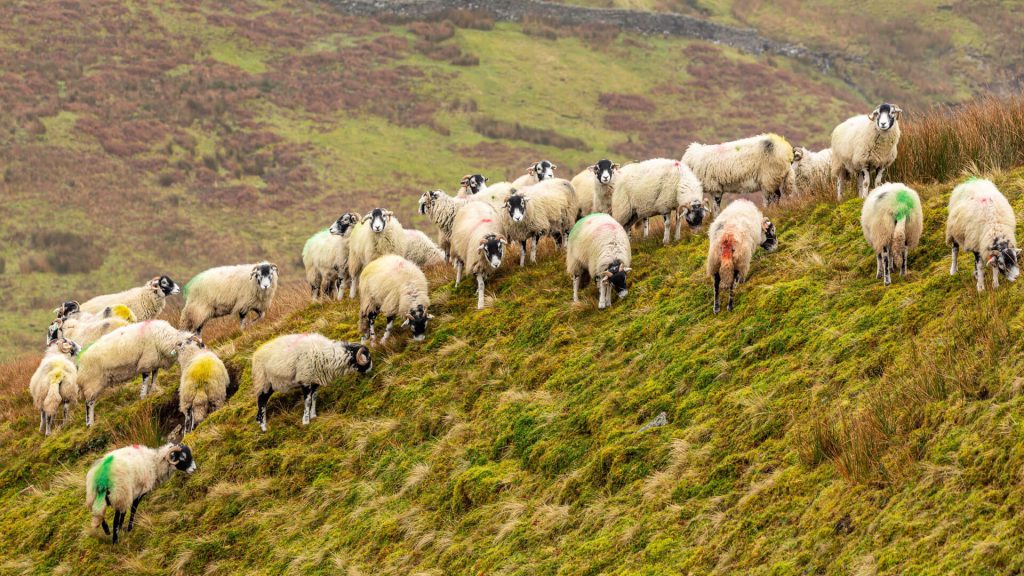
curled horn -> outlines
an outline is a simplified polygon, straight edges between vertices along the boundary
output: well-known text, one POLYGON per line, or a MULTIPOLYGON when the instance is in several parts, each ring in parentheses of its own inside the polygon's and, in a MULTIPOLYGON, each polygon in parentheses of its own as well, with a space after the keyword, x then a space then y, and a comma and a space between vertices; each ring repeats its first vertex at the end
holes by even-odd
POLYGON ((894 119, 898 120, 903 110, 899 107, 894 105, 892 107, 892 112, 894 119))
POLYGON ((551 169, 553 170, 557 169, 557 165, 553 164, 551 164, 551 169))
POLYGON ((871 113, 869 117, 869 119, 873 121, 877 119, 880 113, 879 108, 875 108, 871 113))
POLYGON ((460 184, 464 186, 468 185, 471 175, 466 175, 461 179, 460 184))
POLYGON ((804 154, 803 149, 798 147, 793 149, 793 162, 795 162, 800 161, 803 157, 804 154))
POLYGON ((369 221, 372 217, 372 212, 368 213, 362 217, 361 221, 365 223, 365 222, 369 221))
POLYGON ((393 216, 393 212, 390 210, 385 209, 382 212, 385 217, 389 217, 393 216))
POLYGON ((355 356, 357 364, 362 365, 369 363, 369 358, 365 347, 360 347, 357 351, 355 356))

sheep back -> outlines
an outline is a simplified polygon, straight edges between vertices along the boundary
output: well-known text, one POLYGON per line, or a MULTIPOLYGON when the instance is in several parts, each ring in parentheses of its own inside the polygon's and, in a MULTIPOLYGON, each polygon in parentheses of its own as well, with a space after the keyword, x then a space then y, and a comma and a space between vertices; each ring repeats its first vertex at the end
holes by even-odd
POLYGON ((568 236, 566 258, 567 271, 570 277, 581 276, 595 277, 609 267, 615 260, 619 260, 625 267, 631 267, 631 250, 628 234, 623 226, 612 216, 604 213, 591 213, 577 222, 568 236))
POLYGON ((905 242, 909 250, 917 246, 923 230, 923 213, 919 196, 915 191, 900 183, 888 183, 874 189, 868 196, 862 208, 861 224, 866 239, 876 253, 893 244, 894 236, 898 223, 903 222, 905 242))
POLYGON ((429 288, 427 280, 421 269, 413 262, 396 255, 386 255, 371 262, 362 272, 359 285, 361 317, 378 308, 383 316, 390 318, 399 317, 407 313, 418 304, 422 304, 426 310, 429 306, 429 288))
POLYGON ((757 136, 716 145, 692 143, 681 159, 693 172, 702 184, 704 191, 719 199, 726 193, 740 194, 761 191, 768 193, 784 189, 794 157, 792 146, 781 136, 774 134, 764 134, 757 136))
POLYGON ((1016 218, 1013 209, 1005 197, 990 180, 973 178, 955 187, 950 196, 945 236, 947 244, 957 243, 963 251, 978 252, 986 261, 991 255, 991 247, 995 239, 999 237, 1008 239, 1012 246, 1016 246, 1015 232, 1016 226, 1016 218))
POLYGON ((409 229, 405 229, 405 247, 404 258, 409 260, 420 266, 429 266, 444 263, 444 253, 427 235, 420 231, 409 229))

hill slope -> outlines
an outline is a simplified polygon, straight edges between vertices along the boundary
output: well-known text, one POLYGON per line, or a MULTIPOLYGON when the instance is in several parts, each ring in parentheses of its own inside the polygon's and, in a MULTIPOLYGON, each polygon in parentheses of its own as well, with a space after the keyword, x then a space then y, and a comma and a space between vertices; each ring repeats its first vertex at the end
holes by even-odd
MULTIPOLYGON (((306 307, 218 345, 240 387, 227 405, 189 437, 200 470, 189 478, 176 477, 144 502, 137 528, 117 549, 88 533, 83 484, 88 464, 113 444, 155 440, 178 419, 173 407, 176 371, 160 376, 165 391, 140 403, 131 385, 100 401, 96 429, 85 431, 78 409, 73 424, 44 441, 24 395, 4 399, 0 432, 0 572, 73 574, 125 568, 141 574, 324 573, 462 574, 735 573, 760 574, 1019 574, 1024 460, 1021 331, 1024 297, 1014 284, 978 296, 968 270, 950 278, 942 230, 950 185, 923 186, 927 233, 911 260, 911 276, 885 288, 873 278, 874 262, 859 229, 860 201, 798 205, 773 215, 781 234, 778 253, 757 256, 750 281, 740 287, 736 312, 711 315, 710 289, 702 271, 707 237, 693 234, 665 249, 654 240, 636 243, 632 292, 608 311, 596 311, 591 288, 587 304, 574 307, 560 258, 548 254, 539 266, 504 270, 492 286, 493 306, 477 312, 471 286, 455 288, 435 273, 437 323, 420 346, 400 338, 377 356, 372 377, 346 379, 322 391, 318 420, 302 429, 298 393, 274 397, 270 404, 268 433, 257 431, 247 363, 255 347, 274 333, 317 330, 333 337, 355 338, 356 307, 350 301, 306 307), (639 428, 664 410, 669 424, 641 432, 639 428)), ((1024 208, 1024 170, 996 176, 1018 211, 1024 208)))

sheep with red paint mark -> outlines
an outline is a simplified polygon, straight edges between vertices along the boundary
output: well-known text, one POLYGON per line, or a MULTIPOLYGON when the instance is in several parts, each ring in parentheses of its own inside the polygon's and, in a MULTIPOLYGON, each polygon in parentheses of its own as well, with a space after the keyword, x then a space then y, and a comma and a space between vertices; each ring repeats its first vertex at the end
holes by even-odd
POLYGON ((477 309, 484 308, 485 280, 500 267, 507 242, 498 212, 488 202, 469 202, 458 210, 453 224, 452 249, 456 270, 456 287, 460 283, 463 271, 476 276, 477 282, 477 309))
POLYGON ((568 236, 566 258, 566 267, 573 284, 573 302, 579 302, 579 287, 591 277, 597 285, 599 293, 598 309, 611 306, 613 288, 621 300, 627 295, 627 275, 631 270, 631 248, 628 234, 623 226, 612 216, 602 213, 592 213, 577 222, 568 236))
POLYGON ((984 291, 984 265, 992 267, 992 288, 998 288, 1000 273, 1011 282, 1015 281, 1019 273, 1020 250, 1016 248, 1015 230, 1016 220, 1014 211, 1006 198, 990 180, 972 178, 954 188, 950 196, 945 236, 947 244, 952 247, 951 275, 956 275, 960 248, 975 255, 975 276, 978 292, 984 291))
POLYGON ((720 286, 723 281, 729 292, 727 310, 732 311, 735 285, 747 279, 753 255, 759 245, 770 253, 777 248, 777 233, 774 225, 751 201, 740 199, 729 204, 715 219, 710 228, 709 235, 709 251, 707 261, 707 274, 714 279, 714 296, 713 311, 717 314, 720 310, 720 286))

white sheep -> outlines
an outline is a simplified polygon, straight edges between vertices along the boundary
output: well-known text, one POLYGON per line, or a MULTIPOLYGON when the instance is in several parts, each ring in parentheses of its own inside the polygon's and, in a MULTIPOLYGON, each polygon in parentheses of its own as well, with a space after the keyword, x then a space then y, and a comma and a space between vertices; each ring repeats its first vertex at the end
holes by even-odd
POLYGON ((404 229, 405 239, 405 246, 404 257, 421 267, 437 265, 445 263, 445 257, 444 253, 427 235, 420 231, 411 229, 404 229))
MULTIPOLYGON (((87 346, 104 335, 136 321, 134 315, 126 305, 117 305, 112 308, 108 307, 101 314, 93 314, 76 309, 72 312, 65 311, 51 323, 48 332, 48 341, 58 337, 64 337, 75 342, 81 346, 87 346)), ((77 302, 65 302, 64 306, 73 305, 77 307, 77 302)))
POLYGON ((681 159, 693 172, 702 184, 704 191, 713 197, 717 206, 721 207, 722 196, 727 193, 743 194, 763 191, 768 202, 772 202, 792 193, 791 165, 794 159, 793 147, 782 137, 775 134, 764 134, 757 136, 716 145, 692 143, 681 159))
POLYGON ((510 182, 504 181, 488 186, 486 189, 470 198, 474 201, 489 203, 496 210, 500 210, 509 196, 516 192, 518 188, 513 186, 510 182))
POLYGON ((252 372, 253 392, 257 399, 257 412, 256 421, 265 433, 267 426, 266 404, 273 392, 284 392, 297 386, 302 389, 304 398, 304 411, 301 424, 306 425, 316 416, 316 394, 319 387, 329 384, 353 369, 360 374, 365 373, 373 367, 369 350, 366 346, 331 340, 317 333, 282 335, 261 345, 252 356, 252 372))
POLYGON ((438 245, 444 253, 446 262, 451 259, 451 237, 452 227, 458 208, 467 202, 468 198, 458 198, 450 196, 441 190, 432 190, 423 193, 419 200, 419 213, 426 216, 439 228, 438 245))
POLYGON ((414 262, 396 255, 385 255, 368 264, 362 272, 360 282, 360 310, 359 327, 364 340, 369 339, 371 343, 375 341, 374 323, 381 313, 385 316, 387 323, 381 344, 385 343, 390 336, 394 319, 403 315, 405 320, 402 326, 409 326, 415 341, 424 340, 428 320, 434 317, 427 312, 430 305, 428 281, 422 271, 414 262))
POLYGON ((109 452, 93 464, 86 476, 86 505, 92 516, 92 529, 102 526, 105 534, 111 534, 111 530, 105 519, 105 510, 109 506, 114 508, 112 543, 116 544, 126 515, 130 514, 126 531, 132 531, 136 512, 142 498, 168 479, 176 469, 190 475, 197 469, 190 448, 183 444, 168 444, 156 449, 136 444, 109 452))
POLYGON ((868 196, 862 208, 861 223, 865 238, 876 254, 876 278, 882 278, 885 286, 892 282, 890 274, 893 268, 899 269, 901 275, 907 275, 907 259, 908 251, 916 248, 923 230, 923 215, 920 198, 915 191, 900 183, 890 183, 875 188, 868 196))
POLYGON ((240 329, 244 329, 248 318, 250 324, 264 317, 271 306, 278 284, 277 266, 265 261, 257 264, 247 264, 212 268, 200 273, 190 280, 184 289, 185 303, 179 322, 182 329, 200 334, 204 326, 209 320, 226 316, 238 316, 240 323, 240 329), (255 314, 256 318, 251 320, 251 314, 255 314))
POLYGON ((777 248, 777 236, 774 224, 762 215, 761 211, 749 200, 739 199, 732 202, 717 215, 709 230, 709 250, 707 262, 707 275, 714 278, 714 298, 713 311, 717 314, 720 310, 720 284, 723 279, 729 291, 728 310, 733 310, 733 297, 735 285, 747 279, 753 254, 759 245, 770 253, 777 248))
POLYGON ((82 311, 94 314, 100 314, 107 308, 123 305, 129 308, 137 321, 149 320, 157 317, 163 309, 167 297, 181 292, 179 286, 167 276, 160 276, 154 278, 142 286, 130 289, 119 293, 95 297, 80 305, 82 311))
POLYGON ((984 291, 984 264, 992 267, 992 289, 998 288, 1000 272, 1011 282, 1015 281, 1019 273, 1019 263, 1020 250, 1016 249, 1015 229, 1016 225, 1015 213, 1006 198, 990 180, 972 178, 954 188, 950 196, 945 236, 947 244, 952 247, 952 260, 950 275, 956 275, 958 265, 958 252, 960 248, 975 255, 975 276, 978 291, 984 291))
POLYGON ((105 335, 88 347, 84 348, 79 356, 78 383, 82 391, 86 408, 86 425, 91 427, 94 422, 94 408, 99 395, 108 387, 129 381, 139 374, 143 376, 140 397, 144 398, 155 383, 159 370, 168 368, 174 361, 176 344, 191 334, 179 331, 163 320, 148 320, 126 326, 105 335))
POLYGON ((364 267, 376 258, 388 254, 404 255, 406 236, 401 224, 391 211, 378 208, 365 215, 360 223, 352 231, 349 241, 349 264, 348 273, 351 280, 350 297, 355 298, 358 288, 359 277, 364 267))
POLYGON ((532 239, 532 248, 530 252, 531 262, 536 262, 536 250, 540 238, 549 233, 551 224, 548 211, 538 204, 531 208, 527 207, 529 200, 525 194, 515 191, 506 198, 504 203, 497 211, 506 240, 510 243, 514 243, 520 247, 520 255, 519 262, 520 266, 524 266, 528 247, 532 239))
POLYGON ((693 228, 701 224, 707 211, 703 198, 703 188, 699 180, 684 162, 668 159, 653 159, 628 165, 619 169, 613 194, 611 213, 614 218, 627 229, 640 221, 659 215, 664 219, 663 244, 669 244, 672 229, 671 216, 676 213, 676 240, 680 238, 683 219, 693 228))
POLYGON ((612 197, 620 164, 614 163, 607 159, 602 159, 595 164, 586 168, 570 180, 576 193, 578 205, 577 220, 593 212, 611 213, 612 197))
POLYGON ((319 232, 308 239, 303 248, 302 259, 313 299, 329 297, 336 295, 339 299, 343 297, 347 280, 349 251, 348 246, 348 238, 355 223, 360 220, 360 215, 353 213, 346 213, 339 217, 332 226, 319 232))
POLYGON ((593 213, 584 217, 576 223, 569 235, 567 245, 566 263, 567 271, 572 280, 573 290, 573 302, 578 302, 580 285, 587 282, 589 277, 595 280, 599 293, 598 308, 602 309, 612 305, 612 288, 622 300, 627 294, 626 274, 631 271, 631 250, 629 237, 624 227, 612 216, 602 213, 593 213))
POLYGON ((554 170, 558 167, 547 160, 540 160, 529 167, 526 174, 522 175, 512 182, 512 187, 519 188, 529 186, 554 177, 554 170))
POLYGON ((534 210, 542 214, 548 221, 548 233, 554 240, 557 248, 563 247, 566 238, 576 221, 578 212, 578 204, 575 191, 568 180, 557 178, 548 178, 536 184, 519 189, 518 193, 529 202, 530 210, 534 210))
POLYGON ((800 194, 808 194, 820 190, 826 190, 830 188, 832 163, 832 149, 828 148, 815 152, 802 147, 794 148, 793 174, 794 178, 794 191, 800 194))
POLYGON ((488 179, 480 174, 465 175, 460 182, 460 186, 457 193, 457 198, 469 198, 485 190, 487 187, 486 183, 488 179))
POLYGON ((485 279, 500 267, 506 242, 498 213, 488 202, 469 202, 459 210, 453 224, 452 253, 456 260, 456 287, 460 283, 463 270, 470 274, 476 275, 478 299, 477 308, 482 310, 484 302, 485 279))
POLYGON ((223 406, 226 400, 230 377, 224 364, 214 352, 206 348, 201 338, 193 335, 179 342, 176 346, 177 357, 181 371, 181 377, 179 389, 179 409, 184 417, 184 433, 191 432, 211 413, 223 406))
POLYGON ((884 102, 869 115, 860 115, 849 118, 834 129, 831 136, 831 148, 832 152, 831 175, 836 181, 838 200, 842 199, 844 182, 847 178, 856 177, 859 185, 859 197, 864 198, 871 187, 872 172, 875 177, 874 186, 882 185, 885 171, 895 160, 901 131, 898 121, 901 114, 901 108, 884 102))
POLYGON ((69 405, 78 401, 79 389, 77 382, 77 368, 72 360, 78 353, 80 349, 76 343, 65 338, 58 338, 51 341, 40 363, 29 382, 29 390, 35 407, 40 413, 40 431, 48 436, 51 432, 58 409, 62 407, 64 422, 68 419, 69 405))

